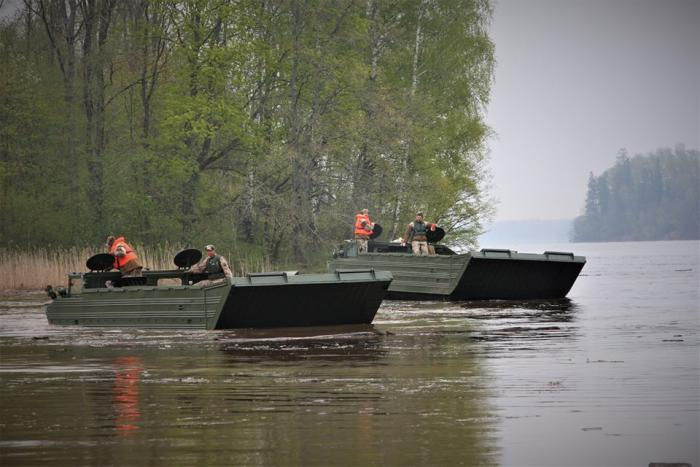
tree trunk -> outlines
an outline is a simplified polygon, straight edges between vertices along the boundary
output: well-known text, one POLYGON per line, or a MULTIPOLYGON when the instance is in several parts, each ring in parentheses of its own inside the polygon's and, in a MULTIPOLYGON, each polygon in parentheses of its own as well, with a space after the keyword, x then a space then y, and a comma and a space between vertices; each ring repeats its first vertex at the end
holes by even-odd
MULTIPOLYGON (((404 137, 404 153, 401 158, 397 180, 397 190, 394 202, 394 217, 391 232, 391 238, 398 234, 404 234, 401 230, 400 222, 403 205, 403 199, 406 193, 406 182, 408 178, 408 171, 410 156, 412 135, 408 131, 404 137)), ((426 4, 426 0, 422 0, 418 7, 412 60, 411 81, 410 96, 408 100, 408 110, 411 115, 416 115, 413 110, 414 102, 414 98, 417 90, 418 80, 418 68, 420 51, 422 39, 422 21, 426 4)))
POLYGON ((195 225, 197 220, 195 216, 195 209, 200 175, 199 171, 194 171, 183 187, 183 191, 181 207, 182 216, 181 221, 181 241, 190 246, 194 240, 192 234, 195 229, 195 225))
POLYGON ((77 239, 84 236, 84 230, 81 226, 83 219, 83 207, 79 173, 84 161, 77 150, 78 144, 75 98, 76 56, 75 50, 80 28, 78 24, 78 6, 76 0, 40 0, 35 3, 29 0, 25 0, 28 12, 28 29, 30 25, 30 13, 34 13, 42 22, 48 37, 52 50, 58 61, 63 83, 64 119, 65 143, 63 150, 67 160, 66 171, 72 174, 68 179, 69 192, 66 203, 74 208, 75 218, 72 222, 73 227, 71 237, 77 239))
MULTIPOLYGON (((301 47, 300 43, 303 26, 302 10, 297 0, 292 2, 292 64, 290 74, 289 96, 290 100, 290 134, 289 138, 292 155, 292 193, 290 210, 292 220, 300 242, 304 245, 308 236, 308 222, 310 222, 311 213, 309 208, 308 189, 309 175, 306 165, 305 155, 302 148, 302 121, 300 105, 300 81, 301 65, 300 61, 301 47)), ((303 261, 305 256, 303 252, 304 246, 294 249, 294 256, 296 261, 303 261)))

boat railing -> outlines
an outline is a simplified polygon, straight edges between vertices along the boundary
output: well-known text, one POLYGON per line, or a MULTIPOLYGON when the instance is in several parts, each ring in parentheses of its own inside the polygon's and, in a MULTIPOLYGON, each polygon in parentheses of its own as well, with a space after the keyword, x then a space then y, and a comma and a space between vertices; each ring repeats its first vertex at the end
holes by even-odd
POLYGON ((174 279, 180 282, 180 285, 191 285, 206 279, 216 279, 223 276, 223 274, 214 275, 205 273, 191 273, 186 270, 180 269, 175 270, 144 270, 142 276, 132 277, 123 277, 119 271, 94 271, 83 273, 73 273, 69 274, 69 287, 75 279, 82 279, 82 287, 86 289, 105 288, 108 280, 113 287, 137 286, 158 286, 161 279, 174 279))
MULTIPOLYGON (((368 253, 385 254, 395 253, 408 254, 412 254, 412 248, 410 244, 402 244, 399 242, 390 242, 371 240, 368 243, 368 253)), ((342 257, 354 257, 359 255, 354 241, 348 239, 341 249, 334 251, 333 258, 342 257)), ((457 254, 447 246, 440 244, 429 244, 434 251, 434 255, 441 256, 449 256, 457 254)))
POLYGON ((360 274, 367 275, 371 275, 371 279, 376 279, 376 274, 374 268, 369 268, 365 269, 336 269, 334 272, 336 276, 339 280, 343 280, 343 276, 356 275, 355 277, 360 274))
POLYGON ((548 251, 544 251, 543 255, 544 254, 547 258, 551 255, 561 256, 565 256, 569 257, 573 260, 575 255, 571 252, 548 251))
POLYGON ((483 248, 479 251, 485 256, 490 253, 495 254, 506 254, 510 257, 511 257, 513 253, 518 253, 509 249, 495 249, 483 248))
POLYGON ((245 278, 250 285, 264 285, 285 284, 289 282, 289 276, 294 274, 290 274, 286 271, 275 271, 271 272, 250 273, 246 274, 245 278))

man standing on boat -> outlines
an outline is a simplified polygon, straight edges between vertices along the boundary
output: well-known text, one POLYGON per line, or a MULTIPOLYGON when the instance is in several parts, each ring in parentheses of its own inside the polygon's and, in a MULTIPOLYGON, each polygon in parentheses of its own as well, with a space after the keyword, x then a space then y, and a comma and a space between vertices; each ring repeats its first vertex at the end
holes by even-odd
POLYGON ((234 277, 226 259, 226 258, 216 253, 214 245, 209 244, 205 247, 206 257, 197 264, 191 267, 187 272, 194 273, 201 273, 206 272, 212 280, 207 280, 199 282, 200 285, 210 285, 214 279, 218 279, 222 277, 230 278, 234 277))
POLYGON ((427 241, 427 232, 429 228, 433 232, 437 225, 433 223, 427 223, 423 221, 423 212, 418 212, 414 221, 409 223, 405 234, 402 239, 402 246, 406 244, 409 240, 411 242, 412 250, 414 255, 429 255, 430 252, 427 241))
POLYGON ((368 241, 373 232, 374 223, 371 220, 368 214, 368 209, 365 208, 355 216, 354 232, 354 236, 358 249, 358 254, 367 253, 368 249, 368 241))
POLYGON ((107 237, 106 244, 109 253, 115 257, 113 267, 121 272, 122 277, 137 277, 141 276, 143 267, 139 260, 135 251, 125 240, 124 236, 115 237, 111 235, 107 237))

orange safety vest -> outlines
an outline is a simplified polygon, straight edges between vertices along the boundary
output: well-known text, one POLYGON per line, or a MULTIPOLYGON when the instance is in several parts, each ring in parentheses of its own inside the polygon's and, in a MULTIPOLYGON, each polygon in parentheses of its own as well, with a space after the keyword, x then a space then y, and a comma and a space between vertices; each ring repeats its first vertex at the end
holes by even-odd
POLYGON ((355 226, 354 231, 355 235, 367 236, 371 236, 373 232, 371 225, 371 221, 369 216, 360 213, 355 216, 355 226), (365 223, 363 226, 363 221, 365 223))
POLYGON ((134 250, 125 240, 123 236, 119 236, 113 243, 110 249, 109 253, 114 255, 118 246, 123 245, 126 251, 126 255, 122 257, 115 257, 115 259, 113 267, 116 269, 120 269, 129 262, 133 260, 139 259, 134 250))

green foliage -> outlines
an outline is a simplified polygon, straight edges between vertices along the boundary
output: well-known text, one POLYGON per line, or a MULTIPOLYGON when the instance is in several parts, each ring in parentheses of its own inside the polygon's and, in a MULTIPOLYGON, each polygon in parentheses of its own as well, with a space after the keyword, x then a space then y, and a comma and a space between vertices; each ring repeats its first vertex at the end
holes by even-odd
POLYGON ((588 184, 588 190, 584 214, 575 220, 572 240, 577 241, 631 241, 654 240, 683 240, 700 238, 700 153, 696 150, 687 150, 681 145, 674 150, 660 149, 654 154, 629 158, 623 150, 618 157, 615 166, 596 177, 591 174, 588 184))
POLYGON ((96 1, 88 4, 57 0, 28 0, 18 16, 0 25, 2 62, 0 168, 2 187, 1 216, 9 221, 0 227, 0 246, 18 243, 84 244, 100 242, 108 232, 124 234, 135 242, 233 245, 276 262, 313 265, 325 257, 330 245, 350 235, 354 211, 366 207, 394 238, 419 209, 448 229, 451 240, 473 244, 491 207, 483 192, 485 141, 489 133, 483 119, 493 73, 493 45, 485 32, 492 10, 487 0, 402 0, 395 2, 340 0, 287 1, 161 0, 96 1))

